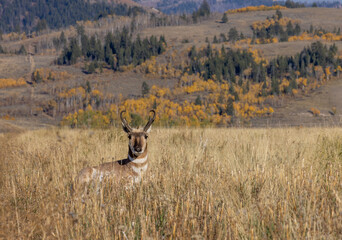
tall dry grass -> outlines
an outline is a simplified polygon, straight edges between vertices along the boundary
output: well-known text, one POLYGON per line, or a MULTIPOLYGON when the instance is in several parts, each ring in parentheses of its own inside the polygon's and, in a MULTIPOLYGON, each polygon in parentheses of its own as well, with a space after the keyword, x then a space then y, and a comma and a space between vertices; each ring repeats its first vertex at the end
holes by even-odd
POLYGON ((142 182, 128 189, 106 183, 99 194, 92 192, 82 200, 72 198, 69 190, 72 180, 82 167, 125 157, 127 153, 127 138, 121 130, 78 130, 58 129, 33 131, 15 135, 1 135, 0 174, 0 238, 13 239, 165 239, 342 239, 342 129, 316 129, 312 128, 292 129, 153 129, 149 141, 149 151, 150 167, 142 182))

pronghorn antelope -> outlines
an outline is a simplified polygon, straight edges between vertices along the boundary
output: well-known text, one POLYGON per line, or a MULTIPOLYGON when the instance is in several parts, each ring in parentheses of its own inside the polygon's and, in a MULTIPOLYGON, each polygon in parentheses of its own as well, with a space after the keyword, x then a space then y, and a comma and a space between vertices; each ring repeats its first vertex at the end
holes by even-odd
POLYGON ((151 126, 155 119, 155 110, 150 111, 154 115, 149 118, 148 122, 144 128, 138 128, 140 129, 133 128, 128 124, 126 119, 122 116, 125 111, 120 112, 120 116, 122 123, 123 129, 128 135, 129 140, 128 153, 128 157, 122 160, 105 163, 95 167, 87 167, 81 170, 76 180, 77 185, 87 184, 92 181, 99 183, 105 178, 112 180, 117 181, 125 180, 132 183, 141 181, 142 174, 146 171, 148 166, 148 162, 147 141, 148 135, 151 129, 151 126))

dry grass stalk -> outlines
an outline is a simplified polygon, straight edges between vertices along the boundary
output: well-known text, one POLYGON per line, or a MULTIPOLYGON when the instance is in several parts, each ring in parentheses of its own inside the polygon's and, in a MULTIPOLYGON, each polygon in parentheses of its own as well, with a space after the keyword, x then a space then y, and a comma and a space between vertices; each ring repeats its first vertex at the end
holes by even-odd
POLYGON ((342 211, 341 207, 342 189, 342 132, 341 128, 331 129, 155 129, 151 134, 149 149, 151 167, 140 184, 128 189, 107 182, 103 184, 100 194, 90 191, 90 196, 83 201, 73 199, 69 190, 72 180, 84 166, 95 165, 113 159, 119 159, 127 154, 126 136, 121 129, 101 130, 80 130, 56 129, 33 131, 11 136, 7 135, 0 135, 0 166, 2 174, 0 178, 0 238, 15 239, 48 238, 71 239, 131 239, 135 238, 150 239, 172 238, 185 239, 234 239, 238 238, 273 239, 338 239, 342 237, 342 211))

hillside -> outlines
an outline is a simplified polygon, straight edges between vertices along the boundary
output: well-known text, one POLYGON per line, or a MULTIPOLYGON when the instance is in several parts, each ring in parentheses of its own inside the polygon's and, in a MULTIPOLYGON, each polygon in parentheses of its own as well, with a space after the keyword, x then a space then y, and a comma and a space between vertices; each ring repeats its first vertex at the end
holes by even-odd
POLYGON ((111 14, 122 15, 128 15, 132 14, 132 7, 139 7, 140 11, 143 11, 140 6, 132 1, 128 0, 91 1, 81 0, 74 0, 34 1, 18 0, 20 1, 2 0, 0 3, 0 31, 3 33, 14 32, 26 32, 26 33, 35 31, 40 32, 49 29, 56 29, 76 24, 77 21, 88 20, 94 20, 111 14))
MULTIPOLYGON (((153 7, 158 9, 165 13, 169 14, 174 13, 191 13, 196 10, 197 10, 200 5, 204 0, 134 0, 144 6, 153 7)), ((209 3, 212 11, 217 12, 221 12, 225 9, 231 9, 249 6, 257 6, 262 4, 271 6, 274 2, 271 0, 225 0, 208 0, 207 2, 209 3)))
POLYGON ((312 24, 313 32, 298 36, 291 36, 285 41, 279 41, 277 36, 263 39, 259 38, 251 43, 254 33, 250 27, 257 22, 264 24, 266 20, 273 17, 276 11, 254 11, 243 13, 229 13, 229 21, 225 24, 221 23, 222 14, 213 14, 209 17, 200 18, 197 23, 175 17, 153 16, 148 13, 139 14, 135 18, 114 16, 98 20, 94 22, 86 21, 77 27, 72 27, 62 30, 67 42, 61 41, 62 31, 50 31, 36 37, 28 38, 13 34, 4 34, 0 46, 9 53, 0 55, 0 77, 5 87, 0 88, 2 129, 30 128, 59 124, 63 118, 66 125, 73 125, 76 119, 81 119, 82 110, 102 121, 96 123, 89 119, 77 124, 116 124, 118 110, 124 107, 131 111, 145 115, 149 108, 155 107, 159 110, 158 124, 231 126, 326 125, 341 125, 341 102, 338 97, 341 91, 338 66, 341 66, 342 42, 338 33, 342 21, 340 9, 307 8, 305 9, 282 9, 283 21, 298 21, 303 32, 310 29, 312 24), (211 66, 216 73, 208 71, 204 63, 209 58, 218 63, 225 59, 214 59, 215 53, 223 47, 225 51, 236 55, 245 48, 249 59, 246 63, 249 67, 242 71, 238 69, 214 69, 220 65, 211 66), (320 66, 313 62, 301 69, 290 57, 316 46, 321 50, 330 52, 320 66), (286 57, 291 68, 285 67, 282 74, 272 76, 270 63, 280 56, 286 57), (235 41, 223 40, 222 34, 229 38, 229 31, 235 27, 245 38, 235 41), (72 49, 71 42, 76 43, 80 51, 78 57, 73 60, 65 54, 72 49), (121 35, 119 30, 112 36, 107 33, 123 28, 134 29, 134 35, 121 35), (148 43, 157 44, 161 37, 165 39, 164 45, 158 45, 142 50, 142 46, 148 43), (200 62, 194 61, 195 57, 188 57, 194 46, 200 62), (16 55, 22 47, 31 54, 16 55), (207 55, 203 50, 208 48, 208 41, 213 55, 207 55), (312 108, 319 110, 319 114, 313 115, 312 108), (200 72, 193 68, 194 64, 202 69, 200 72), (61 64, 57 66, 58 59, 64 59, 61 64), (258 69, 263 70, 265 74, 258 74, 258 69), (215 36, 221 42, 214 43, 215 36), (317 45, 317 40, 321 41, 323 45, 317 45), (140 43, 136 41, 139 33, 140 43), (83 46, 94 46, 88 49, 83 46))
MULTIPOLYGON (((48 28, 32 30, 0 33, 0 239, 342 239, 342 9, 314 8, 289 9, 283 6, 252 6, 236 9, 224 9, 225 13, 210 13, 205 6, 192 14, 168 15, 155 10, 131 6, 125 14, 102 14, 94 19, 88 18, 58 29, 48 28), (132 127, 144 126, 148 120, 151 109, 156 112, 151 132, 140 137, 123 131, 121 113, 126 110, 125 117, 132 127), (92 171, 93 181, 83 187, 79 186, 76 179, 80 171, 104 163, 103 171, 92 171), (131 158, 125 159, 135 143, 148 141, 148 155, 145 150, 133 163, 131 158), (140 182, 124 176, 127 169, 134 175, 146 170, 140 182), (115 176, 111 171, 118 163, 122 167, 115 176)), ((95 6, 107 6, 114 1, 101 2, 95 6)), ((54 1, 37 1, 48 4, 54 1)), ((74 19, 71 13, 66 18, 74 19)))

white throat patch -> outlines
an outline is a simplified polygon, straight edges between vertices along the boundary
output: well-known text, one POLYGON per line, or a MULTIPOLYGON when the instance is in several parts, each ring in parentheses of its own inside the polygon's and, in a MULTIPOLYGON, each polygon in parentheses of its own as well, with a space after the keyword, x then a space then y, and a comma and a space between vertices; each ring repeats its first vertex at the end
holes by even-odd
POLYGON ((132 166, 133 171, 140 175, 142 173, 146 171, 148 167, 148 164, 147 164, 142 167, 138 167, 132 166))
POLYGON ((129 160, 134 163, 141 164, 145 163, 147 160, 148 155, 146 154, 147 155, 143 158, 140 158, 134 159, 130 156, 128 155, 129 160))

